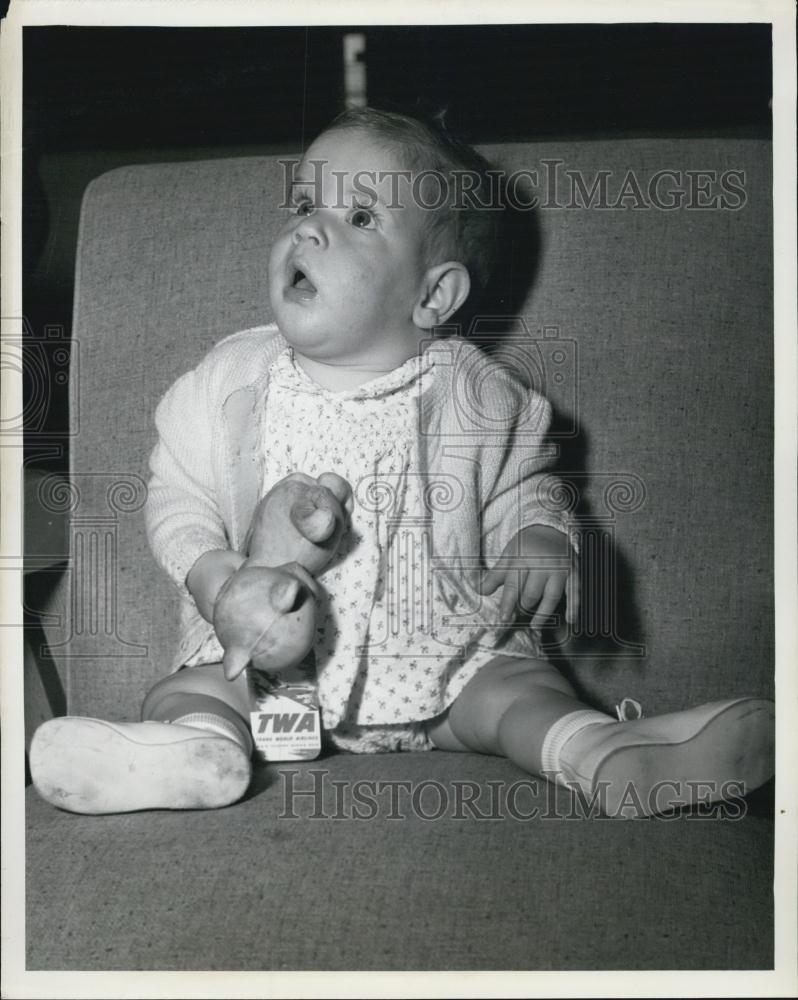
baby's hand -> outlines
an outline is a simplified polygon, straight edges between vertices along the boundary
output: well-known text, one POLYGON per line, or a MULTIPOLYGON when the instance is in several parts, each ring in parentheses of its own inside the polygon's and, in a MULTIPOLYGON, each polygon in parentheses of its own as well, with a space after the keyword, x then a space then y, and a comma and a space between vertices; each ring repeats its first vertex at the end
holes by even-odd
POLYGON ((213 623, 216 634, 224 650, 224 674, 229 681, 235 679, 251 660, 257 665, 274 673, 298 664, 311 648, 315 632, 315 600, 319 593, 318 585, 306 570, 296 562, 277 567, 265 567, 244 563, 227 581, 221 589, 214 605, 213 623))
POLYGON ((520 609, 528 614, 535 611, 528 625, 533 628, 540 628, 556 609, 564 593, 567 593, 566 623, 572 624, 576 621, 579 604, 579 577, 571 546, 566 534, 548 526, 533 525, 521 530, 506 546, 499 560, 484 576, 479 589, 482 594, 492 594, 499 586, 503 587, 500 604, 501 621, 512 621, 520 609))

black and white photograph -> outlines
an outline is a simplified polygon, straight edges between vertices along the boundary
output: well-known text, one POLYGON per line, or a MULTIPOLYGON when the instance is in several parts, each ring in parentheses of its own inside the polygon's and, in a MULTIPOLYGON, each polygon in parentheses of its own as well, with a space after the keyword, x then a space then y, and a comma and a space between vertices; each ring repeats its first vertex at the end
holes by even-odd
POLYGON ((268 4, 20 2, 2 20, 2 423, 3 995, 8 997, 795 996, 796 964, 795 9, 786 3, 520 4, 388 7, 268 4))

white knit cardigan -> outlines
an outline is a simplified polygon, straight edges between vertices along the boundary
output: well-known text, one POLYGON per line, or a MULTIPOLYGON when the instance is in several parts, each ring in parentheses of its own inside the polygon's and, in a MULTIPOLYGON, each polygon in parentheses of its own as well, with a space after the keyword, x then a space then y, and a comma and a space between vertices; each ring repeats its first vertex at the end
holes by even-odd
MULTIPOLYGON (((491 564, 521 527, 542 523, 573 535, 572 522, 560 507, 563 494, 555 477, 543 472, 555 453, 543 441, 551 419, 551 407, 543 397, 524 386, 517 376, 460 338, 433 340, 426 349, 433 353, 434 375, 427 389, 418 395, 419 455, 427 477, 425 496, 430 519, 434 560, 455 595, 461 593, 464 574, 473 580, 480 567, 491 564)), ((200 615, 184 581, 199 556, 213 549, 241 548, 262 488, 264 455, 260 440, 261 416, 268 391, 270 366, 287 345, 275 326, 247 329, 222 340, 196 367, 177 380, 159 403, 154 417, 159 439, 150 458, 151 477, 145 510, 148 538, 156 559, 178 587, 182 598, 180 641, 172 666, 176 670, 196 651, 213 629, 200 615)))

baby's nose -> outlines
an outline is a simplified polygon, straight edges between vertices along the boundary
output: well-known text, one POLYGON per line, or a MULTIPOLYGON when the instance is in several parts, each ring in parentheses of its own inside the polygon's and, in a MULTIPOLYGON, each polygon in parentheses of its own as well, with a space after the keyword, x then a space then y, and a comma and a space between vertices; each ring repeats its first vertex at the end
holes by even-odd
POLYGON ((303 219, 293 232, 293 241, 297 244, 307 239, 319 247, 324 243, 324 232, 316 214, 303 219))

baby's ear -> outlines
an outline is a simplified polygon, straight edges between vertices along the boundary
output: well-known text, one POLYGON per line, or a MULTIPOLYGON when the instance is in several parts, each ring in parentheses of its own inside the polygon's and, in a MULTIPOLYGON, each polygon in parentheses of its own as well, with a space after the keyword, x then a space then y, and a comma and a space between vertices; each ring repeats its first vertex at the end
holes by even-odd
POLYGON ((470 278, 467 268, 461 262, 449 261, 428 269, 424 277, 421 294, 413 310, 413 323, 421 329, 430 329, 443 324, 455 313, 466 300, 470 291, 470 278))

